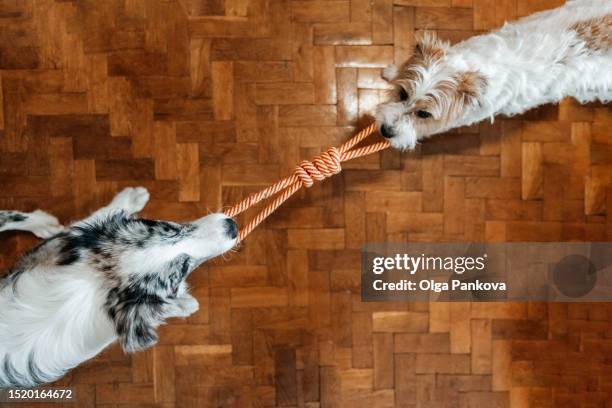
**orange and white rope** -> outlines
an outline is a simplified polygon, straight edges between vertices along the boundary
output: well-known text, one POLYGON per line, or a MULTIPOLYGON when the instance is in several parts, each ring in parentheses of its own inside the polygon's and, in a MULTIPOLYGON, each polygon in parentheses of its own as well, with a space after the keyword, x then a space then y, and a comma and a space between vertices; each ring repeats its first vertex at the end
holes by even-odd
POLYGON ((359 157, 371 154, 389 147, 389 141, 383 141, 355 149, 352 149, 376 130, 376 124, 372 123, 338 148, 332 147, 310 161, 304 160, 295 170, 293 174, 262 190, 250 195, 225 211, 226 215, 233 217, 243 212, 252 206, 280 192, 265 208, 240 231, 238 240, 242 241, 247 235, 290 197, 302 187, 311 187, 315 181, 321 181, 342 171, 340 163, 359 157))

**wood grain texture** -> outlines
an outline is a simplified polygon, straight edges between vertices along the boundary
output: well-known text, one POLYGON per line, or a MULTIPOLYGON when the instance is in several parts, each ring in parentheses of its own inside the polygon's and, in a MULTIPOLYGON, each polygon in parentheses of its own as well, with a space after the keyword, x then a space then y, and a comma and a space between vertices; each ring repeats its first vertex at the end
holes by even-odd
MULTIPOLYGON (((468 241, 604 241, 612 239, 612 160, 610 107, 594 104, 583 106, 567 99, 558 106, 545 106, 511 119, 504 118, 432 138, 410 153, 386 152, 344 164, 344 173, 299 193, 248 238, 236 253, 204 265, 189 278, 201 309, 186 320, 173 320, 160 329, 160 345, 146 352, 126 356, 116 345, 66 375, 56 386, 75 386, 81 407, 411 407, 605 407, 612 399, 610 364, 611 304, 469 304, 361 303, 359 292, 360 247, 365 242, 468 241)), ((433 29, 452 42, 499 26, 506 20, 558 5, 560 0, 314 0, 229 0, 107 1, 25 0, 0 3, 0 207, 24 210, 44 208, 68 223, 105 204, 115 192, 126 186, 145 185, 152 193, 145 217, 190 220, 234 202, 291 171, 298 162, 346 139, 369 120, 365 116, 388 95, 389 86, 378 77, 381 66, 402 62, 413 53, 414 30, 433 29)), ((25 234, 7 233, 1 235, 0 266, 6 269, 37 240, 25 234)))

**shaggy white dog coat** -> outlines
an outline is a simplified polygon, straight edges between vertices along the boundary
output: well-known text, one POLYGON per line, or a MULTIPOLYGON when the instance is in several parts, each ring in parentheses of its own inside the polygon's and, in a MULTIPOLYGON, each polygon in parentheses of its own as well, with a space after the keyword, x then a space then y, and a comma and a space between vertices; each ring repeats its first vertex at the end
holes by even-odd
POLYGON ((472 124, 499 114, 515 115, 542 104, 559 102, 563 97, 572 96, 581 102, 598 101, 607 102, 612 98, 612 1, 581 1, 568 2, 564 7, 538 13, 505 25, 499 30, 465 40, 452 47, 427 34, 418 41, 414 56, 401 67, 391 66, 384 70, 383 77, 396 85, 398 93, 394 101, 379 105, 377 118, 382 134, 398 149, 412 149, 421 138, 453 128, 472 124))

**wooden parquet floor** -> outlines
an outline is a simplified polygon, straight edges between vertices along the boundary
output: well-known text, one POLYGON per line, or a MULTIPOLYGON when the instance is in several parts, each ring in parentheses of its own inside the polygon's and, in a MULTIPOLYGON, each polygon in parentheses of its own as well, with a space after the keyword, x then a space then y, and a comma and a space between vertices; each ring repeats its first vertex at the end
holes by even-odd
MULTIPOLYGON (((612 308, 610 304, 360 303, 359 293, 360 246, 367 241, 604 241, 612 239, 612 108, 599 105, 579 106, 569 100, 513 118, 463 129, 430 140, 408 155, 388 151, 345 164, 343 173, 298 195, 248 238, 237 252, 201 268, 190 278, 201 310, 186 321, 175 320, 160 330, 161 344, 146 352, 126 356, 116 346, 70 373, 57 384, 76 386, 80 407, 479 407, 612 407, 612 308)), ((379 77, 380 67, 411 55, 414 31, 431 28, 452 42, 498 26, 504 21, 557 5, 557 0, 110 0, 101 1, 1 0, 0 5, 0 208, 30 210, 43 207, 67 223, 102 205, 123 186, 144 185, 153 196, 144 216, 186 221, 231 203, 287 174, 301 158, 308 158, 350 136, 388 91, 379 77)), ((21 233, 2 234, 0 267, 5 268, 37 240, 21 233)))

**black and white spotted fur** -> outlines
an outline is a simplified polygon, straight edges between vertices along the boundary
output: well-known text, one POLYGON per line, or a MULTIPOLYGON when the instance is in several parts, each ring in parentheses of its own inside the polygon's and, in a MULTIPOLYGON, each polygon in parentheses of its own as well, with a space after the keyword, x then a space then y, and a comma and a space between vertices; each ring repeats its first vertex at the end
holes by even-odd
POLYGON ((53 381, 75 366, 99 353, 117 339, 125 351, 132 352, 152 346, 157 342, 156 328, 169 317, 186 317, 198 310, 198 301, 189 294, 186 278, 201 263, 232 248, 236 244, 237 227, 234 221, 222 214, 212 214, 186 224, 140 219, 134 216, 148 202, 149 194, 145 188, 128 188, 119 193, 108 206, 99 210, 86 219, 63 229, 54 217, 40 211, 34 213, 0 212, 0 230, 17 229, 32 231, 47 239, 23 257, 0 282, 0 388, 13 386, 28 387, 53 381))
POLYGON ((62 231, 63 227, 59 223, 57 219, 53 216, 40 210, 37 210, 31 213, 26 213, 15 211, 0 211, 0 231, 15 230, 29 231, 42 238, 48 238, 62 231))

